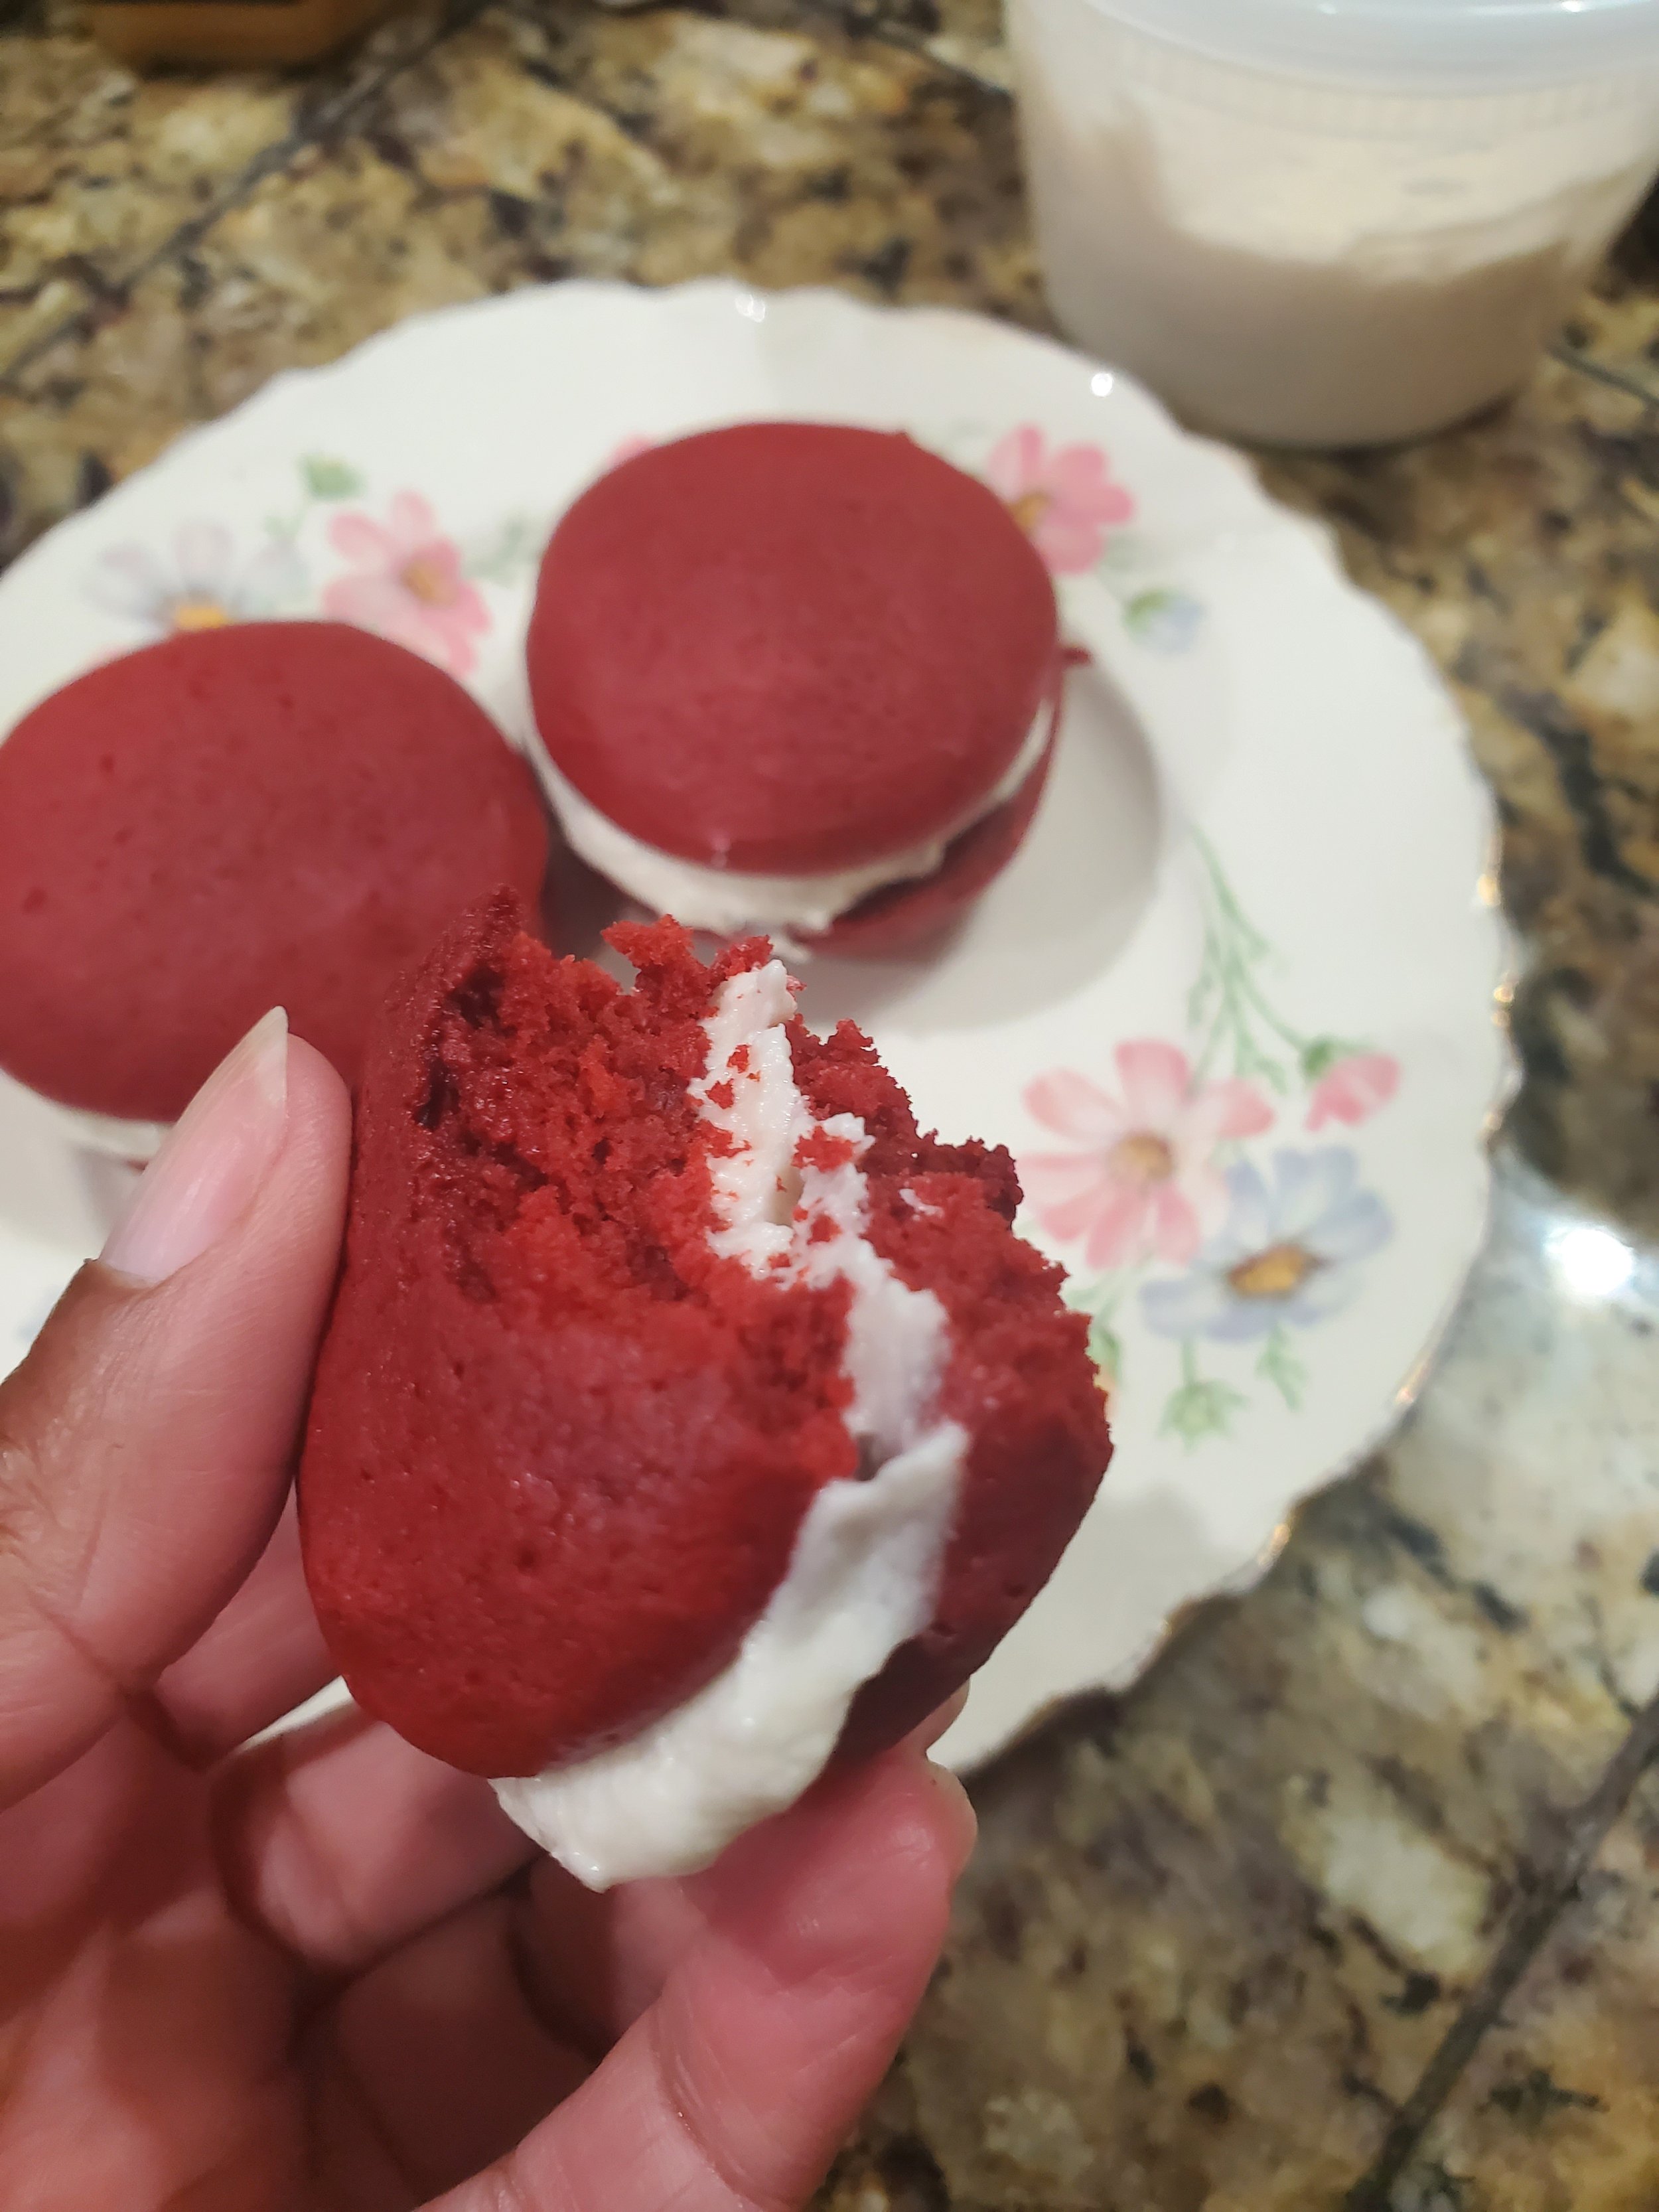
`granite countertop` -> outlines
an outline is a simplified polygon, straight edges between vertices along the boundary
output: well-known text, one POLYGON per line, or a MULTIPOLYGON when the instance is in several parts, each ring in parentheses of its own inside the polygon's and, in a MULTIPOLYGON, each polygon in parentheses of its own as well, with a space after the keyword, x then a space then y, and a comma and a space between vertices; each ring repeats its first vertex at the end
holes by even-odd
MULTIPOLYGON (((1639 225, 1519 403, 1489 420, 1401 454, 1262 463, 1273 490, 1332 522, 1353 572, 1419 631, 1460 692, 1504 814, 1505 894, 1531 963, 1514 1010, 1527 1079, 1501 1152, 1497 1231, 1437 1375, 1397 1442, 1308 1510, 1262 1587, 1193 1619, 1133 1693, 1070 1712, 980 1781, 983 1835, 946 1960, 901 2061, 825 2191, 835 2211, 1263 2212, 1274 2206, 1609 2212, 1659 2203, 1659 1266, 1638 1249, 1627 1280, 1597 1291, 1576 1272, 1564 1231, 1588 1211, 1659 1232, 1659 233, 1639 225)), ((0 558, 283 368, 323 362, 409 312, 578 271, 656 283, 726 270, 765 284, 827 282, 879 300, 949 301, 1042 326, 993 0, 750 0, 609 15, 579 0, 467 0, 397 19, 345 62, 301 76, 135 77, 97 54, 59 0, 0 1, 0 558)))

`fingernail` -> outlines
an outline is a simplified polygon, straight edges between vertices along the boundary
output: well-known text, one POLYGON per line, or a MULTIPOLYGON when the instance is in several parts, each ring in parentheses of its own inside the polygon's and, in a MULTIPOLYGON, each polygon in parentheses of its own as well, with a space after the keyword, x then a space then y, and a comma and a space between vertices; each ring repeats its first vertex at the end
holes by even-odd
POLYGON ((939 1798, 940 1808, 950 1830, 954 1858, 954 1873, 960 1875, 971 1856, 978 1835, 977 1816, 966 1790, 956 1774, 929 1759, 925 1765, 939 1798))
POLYGON ((100 1255, 105 1265, 148 1286, 161 1283, 199 1256, 246 1212, 278 1151, 285 1126, 289 1031, 285 1012, 278 1007, 269 1013, 244 1037, 198 1092, 141 1177, 127 1212, 111 1234, 100 1255))
POLYGON ((969 1687, 964 1684, 939 1706, 903 1741, 915 1748, 927 1753, 932 1748, 963 1714, 968 1701, 969 1687))

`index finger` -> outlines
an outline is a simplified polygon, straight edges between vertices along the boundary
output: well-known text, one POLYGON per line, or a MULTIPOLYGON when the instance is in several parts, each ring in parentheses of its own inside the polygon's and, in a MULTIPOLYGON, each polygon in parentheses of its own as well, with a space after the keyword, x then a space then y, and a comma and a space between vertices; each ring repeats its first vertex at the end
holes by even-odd
POLYGON ((109 1262, 82 1268, 23 1365, 0 1389, 0 1804, 13 1802, 80 1756, 129 1701, 143 1708, 161 1672, 191 1645, 249 1572, 281 1510, 316 1343, 337 1265, 349 1153, 349 1107, 339 1077, 276 1016, 263 1022, 198 1096, 140 1182, 132 1210, 106 1247, 109 1262))

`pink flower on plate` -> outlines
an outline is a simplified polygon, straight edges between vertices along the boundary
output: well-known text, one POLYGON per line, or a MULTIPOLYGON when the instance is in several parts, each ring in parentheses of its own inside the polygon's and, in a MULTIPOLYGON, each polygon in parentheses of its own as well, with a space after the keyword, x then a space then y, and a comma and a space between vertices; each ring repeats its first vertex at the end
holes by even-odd
POLYGON ((1028 1108, 1045 1125, 1085 1148, 1074 1152, 1021 1156, 1018 1171, 1043 1230, 1060 1243, 1085 1240, 1087 1264, 1107 1268, 1127 1267, 1153 1257, 1173 1265, 1187 1264, 1228 1213, 1228 1186, 1212 1158, 1219 1143, 1260 1133, 1272 1124, 1274 1109, 1253 1085, 1240 1079, 1195 1082, 1188 1057, 1176 1047, 1153 1039, 1121 1043, 1114 1054, 1120 1091, 1115 1097, 1079 1074, 1060 1069, 1039 1077, 1024 1093, 1028 1108))
POLYGON ((1111 478, 1107 457, 1098 447, 1081 443, 1048 449, 1042 428, 1028 423, 1009 432, 995 447, 984 466, 986 480, 1029 538, 1051 572, 1059 574, 1082 573, 1092 568, 1101 556, 1107 532, 1131 521, 1136 511, 1133 494, 1111 478))
POLYGON ((459 678, 470 672, 477 659, 475 641, 489 626, 490 617, 477 590, 465 577, 458 546, 441 533, 431 506, 421 495, 405 491, 393 496, 384 524, 354 511, 336 515, 329 526, 329 540, 355 570, 329 585, 323 595, 323 608, 330 617, 364 628, 423 655, 459 678))
POLYGON ((603 470, 607 472, 654 448, 654 441, 636 434, 623 439, 609 454, 603 464, 603 470))
POLYGON ((1395 1094, 1400 1080, 1400 1066, 1393 1057, 1378 1054, 1351 1054, 1332 1062, 1312 1086, 1305 1126, 1310 1132, 1316 1132, 1333 1121, 1355 1127, 1389 1103, 1395 1094))

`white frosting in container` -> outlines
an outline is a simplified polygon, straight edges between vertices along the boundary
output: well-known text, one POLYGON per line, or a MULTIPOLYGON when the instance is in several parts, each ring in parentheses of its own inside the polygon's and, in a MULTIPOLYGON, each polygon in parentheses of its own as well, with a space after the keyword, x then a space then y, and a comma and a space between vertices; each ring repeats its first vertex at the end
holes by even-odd
POLYGON ((962 817, 933 839, 857 866, 828 872, 776 876, 742 872, 684 860, 634 837, 583 797, 542 751, 542 772, 567 842, 590 866, 653 913, 671 915, 687 927, 732 937, 758 931, 783 942, 822 931, 872 893, 892 884, 924 879, 937 872, 951 842, 1017 793, 1040 761, 1053 732, 1054 711, 1044 704, 1014 760, 990 792, 962 817))
POLYGON ((865 1446, 873 1473, 824 1485, 802 1521, 785 1577, 726 1668, 699 1692, 620 1746, 531 1778, 499 1779, 492 1785, 510 1817, 591 1887, 702 1868, 742 1831, 792 1803, 824 1768, 858 1688, 931 1619, 968 1439, 959 1425, 937 1418, 934 1402, 951 1346, 948 1317, 933 1293, 908 1288, 865 1239, 868 1200, 860 1161, 870 1141, 861 1121, 847 1115, 817 1123, 796 1086, 784 1024, 793 1009, 786 974, 777 962, 728 980, 709 1018, 707 1073, 692 1091, 702 1115, 737 1139, 733 1152, 714 1161, 715 1249, 770 1279, 852 1287, 844 1367, 854 1392, 847 1426, 865 1446), (852 1156, 830 1168, 796 1164, 797 1146, 817 1128, 847 1141, 852 1156), (729 1107, 710 1095, 731 1084, 729 1107))
POLYGON ((1441 428, 1520 385, 1598 258, 1659 167, 1659 7, 1627 0, 1012 0, 1007 15, 1024 160, 1046 292, 1061 326, 1101 359, 1133 374, 1193 424, 1233 437, 1315 447, 1389 442, 1441 428), (1595 69, 1597 16, 1604 31, 1621 17, 1633 48, 1631 66, 1595 69), (1511 69, 1538 33, 1541 72, 1511 69))

